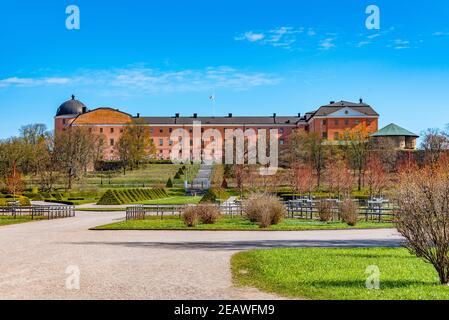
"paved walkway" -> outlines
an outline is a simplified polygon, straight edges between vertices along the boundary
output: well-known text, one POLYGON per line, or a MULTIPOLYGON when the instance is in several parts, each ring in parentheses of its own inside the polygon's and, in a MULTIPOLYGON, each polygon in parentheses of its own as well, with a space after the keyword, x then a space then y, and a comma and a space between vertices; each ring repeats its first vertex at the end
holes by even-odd
POLYGON ((89 231, 88 228, 123 219, 124 212, 99 213, 79 212, 75 218, 30 223, 0 227, 0 299, 263 299, 277 297, 249 288, 234 288, 231 283, 230 258, 235 252, 253 248, 298 247, 399 246, 400 237, 392 230, 365 230, 286 232, 246 232, 122 231, 89 231), (64 285, 68 276, 65 272, 67 267, 72 265, 80 267, 80 290, 67 290, 64 285))

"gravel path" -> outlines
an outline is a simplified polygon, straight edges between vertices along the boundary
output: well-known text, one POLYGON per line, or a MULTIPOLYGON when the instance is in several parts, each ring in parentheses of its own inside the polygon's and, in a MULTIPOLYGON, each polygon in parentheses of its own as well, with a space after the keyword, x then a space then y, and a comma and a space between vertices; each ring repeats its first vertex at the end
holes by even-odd
POLYGON ((124 212, 99 213, 79 212, 75 218, 30 223, 0 227, 0 299, 270 299, 278 297, 249 288, 234 288, 231 283, 230 258, 234 252, 254 248, 290 247, 390 246, 398 246, 401 238, 392 230, 365 230, 286 232, 226 232, 142 231, 89 231, 88 228, 124 219, 124 212), (80 271, 80 290, 66 290, 67 270, 68 266, 77 266, 80 271))

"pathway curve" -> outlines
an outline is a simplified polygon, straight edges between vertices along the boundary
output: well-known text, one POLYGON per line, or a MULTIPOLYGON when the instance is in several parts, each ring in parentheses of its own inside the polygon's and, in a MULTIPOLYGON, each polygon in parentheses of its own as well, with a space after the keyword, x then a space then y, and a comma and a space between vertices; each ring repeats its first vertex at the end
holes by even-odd
POLYGON ((206 231, 202 232, 166 231, 89 231, 88 228, 124 219, 124 212, 97 213, 79 212, 75 218, 30 223, 0 227, 0 299, 264 299, 277 297, 249 288, 234 288, 231 281, 230 264, 230 256, 239 251, 254 248, 293 247, 391 246, 398 246, 401 239, 394 230, 365 230, 286 232, 220 232, 206 231), (77 266, 80 271, 80 290, 66 290, 65 285, 67 276, 66 271, 68 266, 77 266))

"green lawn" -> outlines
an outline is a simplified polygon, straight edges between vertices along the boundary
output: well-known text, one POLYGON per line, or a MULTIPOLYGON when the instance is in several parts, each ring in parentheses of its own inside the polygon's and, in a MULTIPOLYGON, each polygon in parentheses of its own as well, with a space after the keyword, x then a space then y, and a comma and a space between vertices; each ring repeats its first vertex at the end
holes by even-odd
POLYGON ((163 204, 168 205, 172 205, 193 204, 198 204, 202 198, 201 196, 174 196, 166 198, 152 200, 142 201, 144 202, 139 202, 140 204, 157 205, 161 205, 163 204))
MULTIPOLYGON (((157 186, 164 186, 169 178, 173 179, 173 178, 176 173, 183 165, 168 164, 148 164, 142 165, 139 169, 131 170, 127 170, 125 175, 121 172, 117 172, 109 174, 104 174, 96 172, 87 174, 89 175, 82 181, 87 185, 91 185, 100 186, 105 188, 123 185, 124 186, 132 187, 133 184, 135 187, 142 186, 150 187, 157 186)), ((195 177, 200 165, 186 165, 186 170, 184 175, 181 180, 174 182, 178 185, 184 185, 182 180, 186 179, 190 181, 195 177)))
POLYGON ((34 219, 32 221, 30 216, 18 216, 14 219, 13 217, 9 216, 0 216, 0 226, 10 225, 14 224, 18 224, 27 222, 38 221, 44 219, 43 217, 34 217, 34 219))
POLYGON ((339 249, 314 249, 285 249, 255 250, 238 253, 232 257, 231 263, 234 283, 243 286, 250 286, 286 297, 313 299, 340 300, 386 300, 407 299, 411 300, 432 299, 449 299, 449 287, 439 285, 438 276, 432 265, 426 263, 412 255, 405 249, 399 248, 339 249), (366 281, 369 274, 365 273, 367 266, 378 266, 380 273, 380 290, 366 289, 366 281))
POLYGON ((385 223, 360 222, 356 227, 352 227, 340 222, 328 223, 324 223, 316 221, 305 221, 297 219, 287 219, 279 224, 266 229, 261 229, 258 225, 239 217, 232 218, 226 217, 222 218, 216 223, 212 225, 205 225, 201 224, 195 227, 187 227, 178 216, 164 216, 164 218, 154 216, 150 216, 145 220, 135 220, 119 222, 94 228, 96 230, 232 230, 255 231, 291 231, 314 230, 341 229, 360 228, 390 228, 393 224, 385 223))

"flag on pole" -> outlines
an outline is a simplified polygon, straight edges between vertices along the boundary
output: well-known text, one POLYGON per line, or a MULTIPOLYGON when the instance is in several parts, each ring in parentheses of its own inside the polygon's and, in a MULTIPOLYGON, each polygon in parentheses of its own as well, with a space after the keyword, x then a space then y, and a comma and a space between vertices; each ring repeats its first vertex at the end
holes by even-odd
POLYGON ((215 95, 211 95, 209 98, 210 100, 215 101, 215 95))

